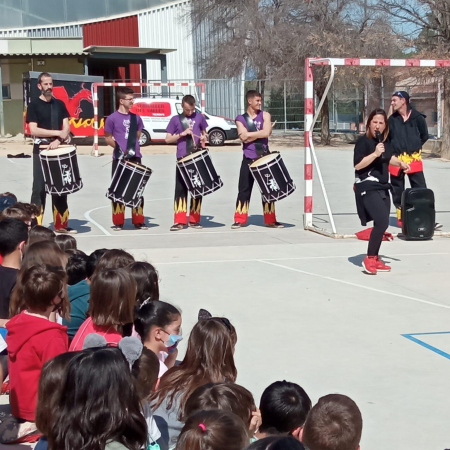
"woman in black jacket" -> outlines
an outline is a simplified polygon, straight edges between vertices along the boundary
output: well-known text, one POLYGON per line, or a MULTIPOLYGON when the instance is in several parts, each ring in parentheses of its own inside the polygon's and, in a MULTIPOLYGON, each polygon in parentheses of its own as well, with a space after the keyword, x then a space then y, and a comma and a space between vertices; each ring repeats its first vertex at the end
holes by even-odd
POLYGON ((389 193, 390 188, 388 165, 399 166, 406 174, 410 168, 408 164, 394 156, 392 147, 388 141, 389 127, 385 110, 377 109, 370 113, 366 126, 366 134, 358 139, 354 151, 355 183, 355 190, 357 210, 363 226, 373 220, 374 226, 370 236, 367 255, 363 262, 363 266, 366 273, 375 275, 377 271, 387 272, 392 269, 383 263, 378 256, 384 232, 388 229, 391 203, 389 193))

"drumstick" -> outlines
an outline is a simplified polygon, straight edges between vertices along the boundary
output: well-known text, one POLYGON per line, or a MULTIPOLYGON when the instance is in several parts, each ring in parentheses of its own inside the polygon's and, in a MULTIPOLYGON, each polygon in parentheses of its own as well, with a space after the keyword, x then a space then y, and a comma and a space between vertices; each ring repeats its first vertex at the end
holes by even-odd
POLYGON ((101 166, 104 167, 109 164, 112 163, 113 160, 111 160, 104 165, 101 166))

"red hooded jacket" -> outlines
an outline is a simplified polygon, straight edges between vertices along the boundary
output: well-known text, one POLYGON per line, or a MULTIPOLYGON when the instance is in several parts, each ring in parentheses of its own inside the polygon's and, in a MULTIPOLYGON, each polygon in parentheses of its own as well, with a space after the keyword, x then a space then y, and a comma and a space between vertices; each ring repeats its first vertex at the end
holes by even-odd
POLYGON ((45 362, 60 354, 68 351, 68 342, 67 327, 40 317, 34 316, 24 311, 12 318, 6 325, 8 332, 6 339, 7 343, 10 384, 10 401, 12 414, 16 417, 30 421, 34 421, 37 398, 38 384, 41 371, 45 362))

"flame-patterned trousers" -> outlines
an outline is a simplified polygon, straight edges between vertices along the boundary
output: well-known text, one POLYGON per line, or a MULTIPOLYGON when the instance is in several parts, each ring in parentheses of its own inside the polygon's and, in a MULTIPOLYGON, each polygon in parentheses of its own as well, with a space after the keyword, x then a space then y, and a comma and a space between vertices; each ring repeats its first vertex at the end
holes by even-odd
MULTIPOLYGON (((178 168, 176 168, 175 192, 174 209, 174 224, 187 224, 187 211, 188 193, 188 189, 178 168)), ((200 222, 201 216, 202 197, 195 199, 191 197, 190 201, 189 220, 190 223, 196 223, 200 222)))

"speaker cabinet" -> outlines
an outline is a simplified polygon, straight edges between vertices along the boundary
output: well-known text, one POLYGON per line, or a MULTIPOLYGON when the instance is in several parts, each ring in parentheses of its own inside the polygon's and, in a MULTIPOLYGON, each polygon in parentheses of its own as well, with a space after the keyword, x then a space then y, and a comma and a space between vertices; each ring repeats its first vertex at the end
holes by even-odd
POLYGON ((403 191, 401 204, 402 212, 402 232, 407 240, 427 240, 432 238, 434 234, 435 218, 435 204, 434 194, 432 190, 425 188, 410 188, 403 191))

